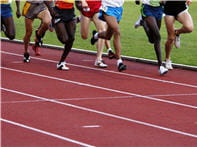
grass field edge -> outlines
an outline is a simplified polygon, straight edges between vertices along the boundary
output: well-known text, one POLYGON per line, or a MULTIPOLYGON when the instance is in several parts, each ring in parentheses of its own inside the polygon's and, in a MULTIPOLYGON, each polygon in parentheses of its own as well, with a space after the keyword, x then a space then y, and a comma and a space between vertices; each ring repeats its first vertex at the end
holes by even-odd
MULTIPOLYGON (((157 65, 157 61, 155 60, 146 59, 142 58, 127 56, 122 56, 122 59, 125 60, 135 62, 143 63, 148 64, 157 65)), ((174 63, 172 64, 174 68, 176 68, 188 70, 197 71, 197 66, 193 66, 189 65, 179 64, 174 63)), ((72 50, 71 51, 84 54, 96 55, 96 51, 91 51, 83 49, 76 48, 72 48, 72 50)), ((45 48, 54 49, 63 50, 63 47, 55 45, 47 44, 43 44, 42 47, 45 48)), ((18 39, 12 40, 10 40, 6 38, 2 37, 0 37, 0 40, 3 41, 12 42, 16 43, 23 44, 23 41, 21 40, 16 40, 18 39)), ((104 54, 102 55, 106 57, 107 55, 106 53, 102 53, 104 54)), ((33 43, 34 42, 29 43, 32 45, 33 43)))

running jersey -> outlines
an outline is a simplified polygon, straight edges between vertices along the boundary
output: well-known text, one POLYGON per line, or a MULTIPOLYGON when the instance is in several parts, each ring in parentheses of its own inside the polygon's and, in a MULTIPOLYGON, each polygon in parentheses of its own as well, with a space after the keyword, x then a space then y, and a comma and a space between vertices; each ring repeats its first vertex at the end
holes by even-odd
POLYGON ((70 9, 74 8, 74 0, 56 0, 55 2, 55 6, 61 9, 70 9))
POLYGON ((162 0, 142 0, 142 3, 145 4, 155 7, 156 7, 160 6, 160 1, 162 0))
POLYGON ((95 0, 97 1, 91 0, 85 0, 89 6, 89 4, 95 4, 99 3, 100 5, 101 1, 102 0, 95 0))
POLYGON ((0 0, 0 4, 10 4, 12 1, 13 0, 0 0))
POLYGON ((102 0, 102 6, 107 7, 122 7, 124 3, 124 0, 102 0))
POLYGON ((42 0, 27 0, 27 2, 32 3, 42 3, 44 1, 42 0))

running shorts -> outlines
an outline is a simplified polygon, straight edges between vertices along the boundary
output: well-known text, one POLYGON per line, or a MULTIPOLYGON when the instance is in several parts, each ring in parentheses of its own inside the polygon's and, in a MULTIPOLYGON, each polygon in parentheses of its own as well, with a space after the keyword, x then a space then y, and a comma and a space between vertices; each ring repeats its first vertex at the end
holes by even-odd
POLYGON ((112 16, 116 18, 117 22, 121 22, 120 21, 122 18, 123 11, 123 7, 110 7, 106 6, 108 7, 101 7, 99 13, 99 19, 103 20, 104 22, 105 20, 103 15, 106 14, 104 15, 112 16))
POLYGON ((187 4, 186 6, 185 1, 167 1, 165 5, 164 6, 164 11, 165 15, 167 15, 177 17, 178 14, 188 9, 187 4))
POLYGON ((1 9, 0 14, 1 12, 1 18, 7 18, 12 16, 12 10, 10 4, 1 4, 1 9))
POLYGON ((37 18, 37 16, 38 14, 46 9, 47 9, 44 3, 34 3, 26 2, 24 5, 22 13, 22 15, 26 17, 26 18, 33 19, 37 18))
POLYGON ((161 6, 155 7, 145 4, 143 4, 141 10, 142 17, 145 17, 150 16, 154 17, 158 20, 161 20, 163 15, 163 7, 161 6))
POLYGON ((57 7, 54 7, 54 11, 60 15, 60 17, 61 21, 66 22, 73 20, 75 16, 74 9, 75 8, 69 9, 61 9, 57 7))

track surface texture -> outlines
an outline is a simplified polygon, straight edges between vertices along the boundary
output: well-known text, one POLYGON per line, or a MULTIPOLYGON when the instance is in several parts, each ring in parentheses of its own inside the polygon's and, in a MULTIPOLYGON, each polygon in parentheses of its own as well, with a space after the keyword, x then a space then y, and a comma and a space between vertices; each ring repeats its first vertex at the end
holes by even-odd
POLYGON ((79 146, 118 147, 197 147, 197 71, 184 70, 176 68, 164 76, 160 76, 156 65, 145 64, 128 61, 124 61, 128 68, 125 72, 117 72, 116 60, 110 60, 105 57, 103 58, 109 67, 105 69, 94 67, 95 56, 81 53, 71 52, 67 58, 67 62, 70 69, 69 71, 61 71, 56 69, 56 65, 63 51, 45 48, 41 48, 41 56, 35 56, 30 45, 31 63, 23 63, 23 45, 11 42, 1 41, 1 105, 2 147, 75 147, 79 146))

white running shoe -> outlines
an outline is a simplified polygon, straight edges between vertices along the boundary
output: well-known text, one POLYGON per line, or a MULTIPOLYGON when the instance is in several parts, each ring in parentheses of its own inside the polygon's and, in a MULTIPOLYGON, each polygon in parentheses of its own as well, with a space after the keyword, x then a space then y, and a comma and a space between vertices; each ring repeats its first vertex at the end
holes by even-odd
POLYGON ((176 48, 180 48, 180 35, 176 35, 175 37, 174 44, 176 48))
POLYGON ((66 62, 62 62, 59 64, 57 64, 57 69, 60 70, 69 70, 69 67, 66 66, 66 62))
POLYGON ((94 65, 101 68, 106 68, 107 67, 107 63, 106 65, 103 60, 96 60, 94 65))
POLYGON ((165 65, 166 68, 170 70, 174 69, 173 68, 172 65, 172 61, 170 60, 166 60, 165 65))
POLYGON ((163 66, 161 66, 160 65, 159 70, 160 75, 163 75, 167 73, 168 71, 168 69, 163 66))
POLYGON ((142 20, 143 22, 141 15, 138 20, 135 22, 134 27, 136 29, 141 26, 142 26, 142 20))

